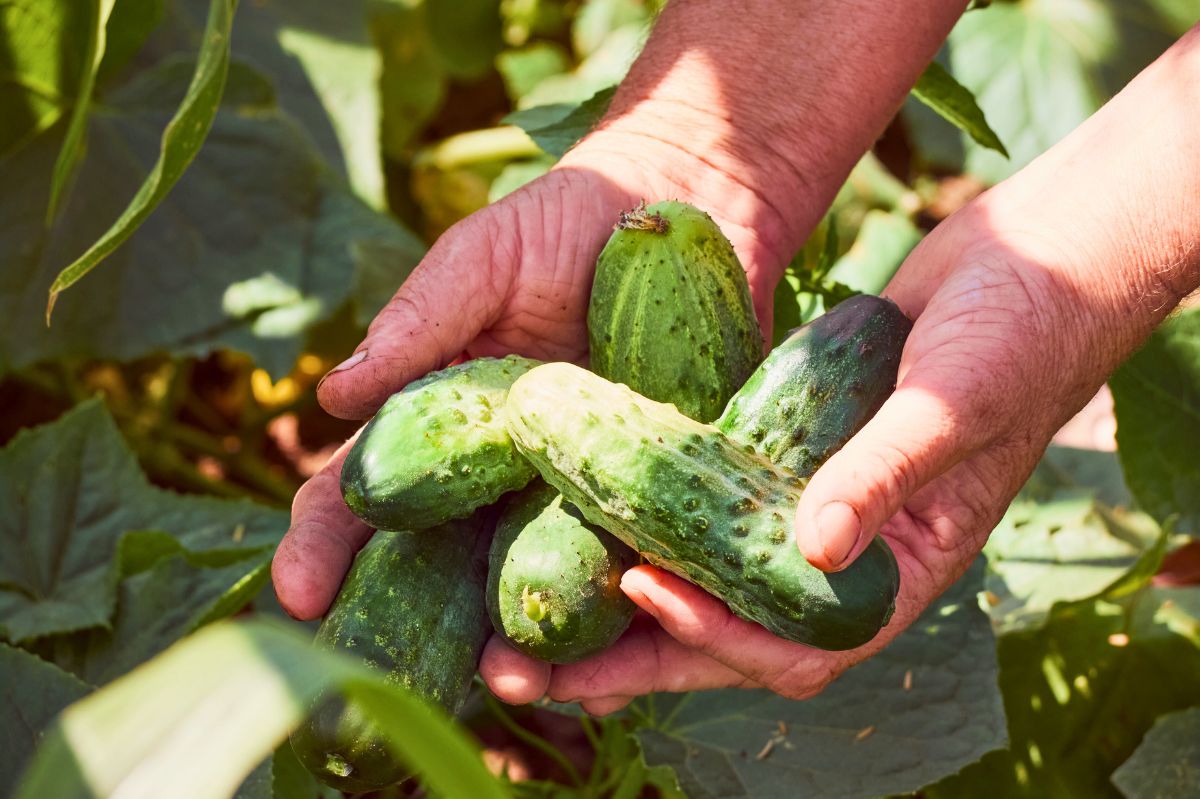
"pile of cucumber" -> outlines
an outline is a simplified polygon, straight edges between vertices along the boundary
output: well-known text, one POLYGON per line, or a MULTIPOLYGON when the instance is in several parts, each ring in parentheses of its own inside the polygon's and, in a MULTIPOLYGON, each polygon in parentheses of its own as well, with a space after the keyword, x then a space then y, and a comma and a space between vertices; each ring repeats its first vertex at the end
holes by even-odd
MULTIPOLYGON (((516 357, 477 359, 430 374, 391 397, 362 433, 344 464, 340 487, 349 508, 379 531, 359 554, 317 636, 317 646, 346 652, 454 714, 462 709, 485 642, 494 631, 526 655, 554 663, 571 663, 605 649, 625 631, 636 608, 619 589, 621 574, 642 559, 687 579, 724 601, 734 613, 792 641, 830 650, 858 647, 872 638, 891 617, 900 579, 892 552, 880 538, 843 572, 827 574, 806 563, 794 543, 790 524, 806 479, 871 418, 892 391, 910 322, 891 301, 865 295, 849 299, 791 335, 762 361, 762 341, 744 271, 728 241, 708 215, 682 202, 665 202, 624 213, 597 264, 588 317, 592 370, 516 357)), ((335 695, 321 698, 291 743, 304 764, 331 786, 358 793, 407 778, 409 769, 391 757, 372 729, 370 714, 335 695)))

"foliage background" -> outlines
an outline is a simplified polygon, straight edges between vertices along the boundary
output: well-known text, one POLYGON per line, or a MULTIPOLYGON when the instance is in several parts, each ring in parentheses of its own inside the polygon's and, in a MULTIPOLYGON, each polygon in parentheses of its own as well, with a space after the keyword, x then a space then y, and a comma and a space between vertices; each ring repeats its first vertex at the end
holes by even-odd
MULTIPOLYGON (((217 788, 245 798, 318 796, 320 790, 279 742, 318 686, 333 683, 372 693, 398 729, 419 729, 446 746, 418 751, 422 736, 396 737, 398 751, 425 766, 429 788, 442 795, 599 796, 875 796, 921 791, 925 796, 1190 796, 1200 790, 1194 730, 1200 697, 1199 529, 1200 311, 1179 312, 1112 379, 1120 453, 1052 448, 993 536, 983 560, 889 650, 804 704, 749 691, 646 697, 617 719, 585 720, 557 708, 503 709, 481 691, 456 727, 346 666, 312 664, 264 584, 292 493, 353 429, 315 407, 314 381, 343 357, 434 238, 457 220, 542 173, 590 126, 642 44, 658 3, 635 0, 351 0, 339 3, 269 0, 13 0, 0 8, 0 443, 0 751, 0 793, 10 794, 38 749, 23 795, 69 795, 147 769, 158 775, 224 774, 217 788), (142 729, 203 730, 182 759, 141 735, 116 735, 122 718, 142 729), (197 709, 218 695, 257 712, 227 719, 218 736, 197 709), (478 744, 497 781, 472 766, 478 744), (62 290, 46 327, 51 286, 62 290)), ((914 98, 851 175, 822 226, 794 260, 776 296, 777 336, 854 291, 878 292, 926 230, 1064 136, 1200 17, 1195 0, 1020 0, 971 10, 955 29, 937 61, 973 94, 1008 158, 967 135, 914 98)))

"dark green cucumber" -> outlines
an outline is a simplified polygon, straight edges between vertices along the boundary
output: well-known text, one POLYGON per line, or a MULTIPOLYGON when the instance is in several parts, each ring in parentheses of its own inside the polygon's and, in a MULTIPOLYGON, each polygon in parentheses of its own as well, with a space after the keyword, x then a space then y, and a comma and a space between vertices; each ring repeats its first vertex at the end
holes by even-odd
POLYGON ((874 416, 895 387, 901 354, 912 324, 892 301, 871 295, 861 295, 846 300, 812 322, 797 329, 778 345, 733 397, 715 426, 735 441, 749 443, 775 463, 803 477, 811 476, 827 458, 839 449, 874 416))
POLYGON ((556 664, 575 662, 607 648, 628 626, 636 607, 619 588, 622 573, 638 563, 638 554, 610 534, 592 524, 554 488, 538 480, 510 500, 498 522, 489 557, 487 604, 495 630, 520 652, 556 664))
POLYGON ((597 261, 588 314, 591 366, 597 374, 627 385, 647 397, 676 405, 682 413, 703 422, 718 417, 728 400, 763 359, 763 341, 751 300, 746 274, 727 239, 707 214, 683 202, 662 202, 624 214, 597 261))
POLYGON ((847 570, 825 574, 808 563, 797 549, 790 529, 804 481, 745 446, 733 442, 713 426, 692 421, 670 405, 657 403, 570 364, 548 364, 523 375, 511 388, 505 412, 514 441, 539 472, 593 523, 600 525, 643 554, 648 561, 693 582, 726 602, 732 611, 789 640, 831 650, 850 649, 868 642, 890 618, 899 586, 898 566, 887 544, 877 538, 847 570))
POLYGON ((492 504, 504 493, 521 488, 535 476, 535 470, 519 456, 504 427, 501 412, 509 386, 520 375, 535 367, 539 362, 510 355, 504 359, 481 358, 426 375, 392 396, 364 429, 346 459, 341 472, 341 489, 345 502, 354 513, 376 529, 419 530, 469 515, 477 508, 492 504))
MULTIPOLYGON (((466 519, 449 522, 428 533, 378 531, 357 556, 341 590, 316 635, 316 646, 350 655, 383 674, 388 682, 405 687, 452 714, 460 710, 472 683, 484 645, 491 632, 485 603, 486 561, 493 513, 485 509, 466 519)), ((392 755, 364 709, 336 694, 323 696, 313 703, 308 719, 291 737, 292 746, 301 762, 325 784, 353 793, 375 790, 410 777, 411 769, 392 755)))

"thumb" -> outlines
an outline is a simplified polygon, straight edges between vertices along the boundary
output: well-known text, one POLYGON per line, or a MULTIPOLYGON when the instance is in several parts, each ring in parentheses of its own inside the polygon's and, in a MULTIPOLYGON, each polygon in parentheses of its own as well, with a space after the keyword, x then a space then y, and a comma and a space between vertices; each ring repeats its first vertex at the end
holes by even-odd
POLYGON ((816 472, 804 490, 795 515, 797 544, 808 561, 825 572, 844 569, 868 546, 875 535, 918 489, 965 458, 983 444, 954 420, 960 416, 949 400, 914 381, 907 381, 887 401, 868 424, 816 472))
POLYGON ((491 233, 505 228, 487 223, 475 214, 446 231, 370 325, 365 339, 348 359, 325 375, 317 389, 319 402, 330 413, 341 418, 358 419, 369 417, 390 395, 414 379, 448 364, 496 317, 511 282, 511 264, 493 255, 506 249, 491 233))

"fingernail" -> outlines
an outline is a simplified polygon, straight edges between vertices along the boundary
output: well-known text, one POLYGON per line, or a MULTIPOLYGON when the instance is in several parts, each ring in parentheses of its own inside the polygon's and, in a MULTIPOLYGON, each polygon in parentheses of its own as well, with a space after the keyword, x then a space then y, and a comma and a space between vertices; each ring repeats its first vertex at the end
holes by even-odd
POLYGON ((816 516, 816 535, 826 559, 834 570, 843 568, 848 557, 855 547, 861 534, 861 521, 853 508, 844 502, 834 501, 823 506, 816 516))
POLYGON ((367 356, 367 349, 357 351, 351 356, 333 368, 322 378, 322 382, 332 375, 352 368, 362 362, 367 356))

